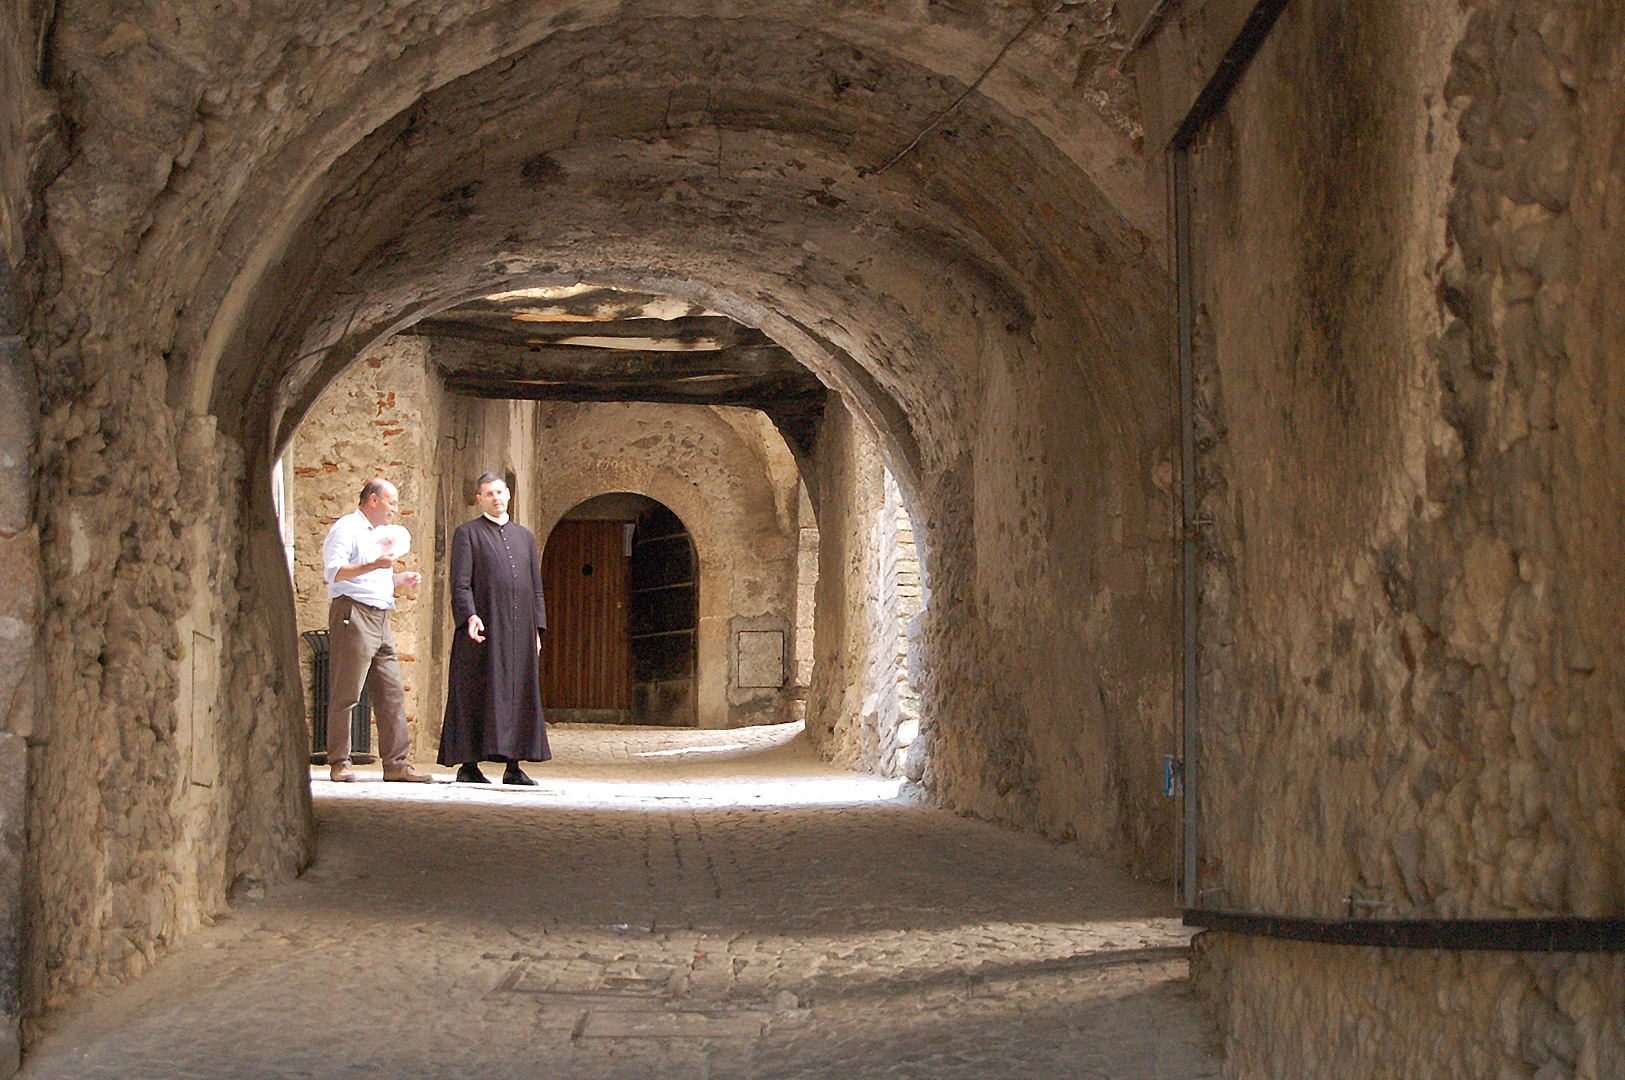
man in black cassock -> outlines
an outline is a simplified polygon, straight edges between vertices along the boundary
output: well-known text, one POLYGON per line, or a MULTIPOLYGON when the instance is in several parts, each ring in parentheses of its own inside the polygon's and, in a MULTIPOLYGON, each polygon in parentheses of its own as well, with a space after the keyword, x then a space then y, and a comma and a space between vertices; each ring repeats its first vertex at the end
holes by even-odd
POLYGON ((545 629, 545 610, 537 546, 534 535, 507 516, 510 494, 503 477, 487 472, 477 482, 476 502, 482 514, 455 529, 450 552, 450 579, 454 621, 447 699, 438 757, 440 765, 458 765, 458 782, 490 783, 477 766, 480 761, 505 761, 504 784, 535 785, 518 763, 551 759, 540 698, 538 665, 539 633, 545 629))

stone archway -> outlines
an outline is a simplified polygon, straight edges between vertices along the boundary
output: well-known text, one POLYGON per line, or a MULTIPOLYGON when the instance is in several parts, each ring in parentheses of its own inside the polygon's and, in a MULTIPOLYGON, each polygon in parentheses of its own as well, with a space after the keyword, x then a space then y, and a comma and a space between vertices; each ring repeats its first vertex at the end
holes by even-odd
POLYGON ((775 687, 741 687, 734 662, 739 633, 778 631, 792 644, 797 574, 794 501, 797 485, 789 450, 764 420, 739 411, 631 404, 551 405, 543 426, 549 437, 538 440, 534 486, 538 529, 550 531, 572 506, 612 491, 628 491, 665 505, 682 521, 695 547, 698 599, 696 718, 702 728, 781 722, 794 718, 795 690, 787 682, 775 687), (769 468, 762 455, 773 454, 779 465, 769 468))
MULTIPOLYGON (((554 527, 546 542, 542 563, 550 626, 542 647, 543 696, 551 723, 566 719, 680 727, 698 726, 697 693, 699 608, 698 561, 692 540, 680 518, 658 501, 626 492, 609 492, 576 504, 554 527)), ((706 668, 716 667, 719 657, 707 657, 706 668)))
MULTIPOLYGON (((63 739, 43 758, 32 798, 44 812, 35 907, 75 913, 41 925, 34 997, 43 1001, 100 977, 128 978, 241 882, 290 873, 310 852, 291 611, 269 486, 270 463, 323 385, 411 321, 461 299, 524 285, 589 281, 689 298, 761 331, 795 355, 876 435, 931 551, 934 604, 923 631, 934 660, 922 707, 938 748, 927 782, 939 798, 965 811, 1070 837, 1156 873, 1167 870, 1171 816, 1153 777, 1171 731, 1169 521, 1159 474, 1168 423, 1158 185, 1135 144, 1127 83, 1100 50, 1079 61, 1069 39, 1121 40, 1108 6, 1073 6, 1041 22, 1003 9, 944 17, 901 7, 831 16, 824 5, 787 3, 770 18, 717 19, 708 7, 680 2, 657 15, 600 6, 547 21, 531 6, 478 2, 456 22, 390 25, 379 54, 397 57, 338 78, 344 51, 289 43, 277 76, 243 70, 206 87, 191 67, 154 67, 149 134, 173 154, 112 125, 83 128, 81 157, 57 187, 57 214, 73 247, 46 353, 64 358, 47 395, 49 472, 67 494, 49 508, 47 564, 56 583, 46 629, 78 640, 50 673, 63 739), (181 776, 171 749, 180 650, 173 629, 186 618, 222 626, 215 719, 223 747, 219 812, 197 827, 164 796, 181 776), (66 584, 75 521, 124 521, 82 545, 94 590, 66 584), (85 850, 106 798, 137 823, 128 844, 85 850), (148 206, 123 230, 93 206, 148 206), (135 273, 149 289, 110 288, 135 273)), ((67 43, 62 67, 114 97, 131 91, 121 66, 171 30, 90 27, 67 43)), ((832 419, 803 469, 815 508, 841 500, 848 443, 832 419)), ((218 61, 251 36, 224 14, 178 31, 218 61)))
MULTIPOLYGON (((1435 932, 1458 917, 1604 921, 1617 942, 1620 748, 1620 424, 1621 11, 1587 0, 1479 0, 1469 5, 1291 2, 874 3, 471 0, 340 5, 307 19, 299 5, 177 3, 11 4, 0 10, 0 241, 25 312, 0 301, 0 567, 8 783, 27 775, 25 895, 18 949, 26 1008, 53 1010, 93 986, 135 978, 242 889, 293 874, 314 851, 291 611, 269 482, 272 461, 324 386, 422 317, 502 288, 590 281, 692 299, 770 337, 836 394, 799 465, 828 532, 861 533, 853 492, 873 433, 931 552, 933 600, 921 632, 934 661, 922 692, 932 798, 959 811, 1067 839, 1152 877, 1173 876, 1173 807, 1161 784, 1178 706, 1217 705, 1206 774, 1193 721, 1186 806, 1206 805, 1210 863, 1198 867, 1198 815, 1188 814, 1191 900, 1251 912, 1204 952, 1243 1069, 1314 1071, 1331 1046, 1352 1074, 1390 1076, 1395 1060, 1557 1074, 1620 1058, 1618 959, 1389 949, 1364 954, 1252 937, 1345 922, 1378 911, 1435 932), (1185 548, 1189 681, 1179 694, 1174 544, 1185 548), (1180 354, 1186 422, 1176 437, 1168 340, 1180 354), (1178 334, 1162 270, 1179 263, 1178 334), (1164 206, 1174 210, 1177 253, 1163 253, 1164 206)), ((821 644, 812 694, 836 702, 850 666, 821 644)), ((864 569, 822 544, 828 580, 864 569)))

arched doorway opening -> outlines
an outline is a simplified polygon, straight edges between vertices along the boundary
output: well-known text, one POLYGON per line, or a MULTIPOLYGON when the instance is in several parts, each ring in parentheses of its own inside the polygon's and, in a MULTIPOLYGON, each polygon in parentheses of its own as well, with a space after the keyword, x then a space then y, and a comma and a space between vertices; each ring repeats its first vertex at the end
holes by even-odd
POLYGON ((698 566, 692 538, 678 515, 654 498, 629 492, 613 492, 588 499, 568 511, 549 534, 543 558, 544 588, 548 597, 549 625, 542 651, 543 701, 554 720, 695 727, 698 723, 697 698, 698 566))

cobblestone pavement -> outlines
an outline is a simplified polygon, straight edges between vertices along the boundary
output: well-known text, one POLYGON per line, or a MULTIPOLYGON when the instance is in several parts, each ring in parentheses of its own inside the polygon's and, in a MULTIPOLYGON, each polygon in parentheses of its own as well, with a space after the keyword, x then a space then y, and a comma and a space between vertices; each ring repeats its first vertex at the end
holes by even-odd
POLYGON ((1211 1031, 1185 990, 1185 942, 1167 890, 1141 886, 1063 848, 929 807, 890 782, 825 766, 791 727, 699 732, 568 725, 553 728, 554 762, 528 766, 539 788, 385 785, 375 767, 357 785, 333 785, 313 769, 320 856, 298 881, 240 895, 229 916, 187 939, 138 983, 84 1004, 30 1050, 23 1078, 245 1078, 706 1078, 1086 1078, 1186 1080, 1220 1075, 1211 1031))

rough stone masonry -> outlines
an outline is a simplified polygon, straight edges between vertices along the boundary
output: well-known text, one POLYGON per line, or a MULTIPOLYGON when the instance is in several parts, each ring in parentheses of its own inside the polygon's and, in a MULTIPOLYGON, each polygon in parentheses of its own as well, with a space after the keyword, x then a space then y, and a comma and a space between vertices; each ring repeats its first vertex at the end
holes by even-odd
MULTIPOLYGON (((588 283, 679 299, 761 331, 812 372, 874 443, 911 513, 932 591, 916 637, 927 788, 945 807, 1078 844, 1148 878, 1178 873, 1179 806, 1159 784, 1184 705, 1201 706, 1200 883, 1222 907, 1322 918, 1359 903, 1392 916, 1621 916, 1625 711, 1617 612, 1625 608, 1621 260, 1622 17, 1617 3, 1541 0, 1427 3, 888 0, 867 4, 477 0, 278 4, 59 0, 0 11, 0 456, 0 666, 8 733, 30 747, 0 758, 23 805, 0 813, 18 830, 15 1017, 47 1014, 97 986, 134 979, 252 883, 292 876, 313 853, 294 604, 269 476, 300 422, 332 381, 423 316, 503 289, 588 283), (1180 701, 1178 413, 1164 149, 1189 118, 1201 131, 1190 147, 1199 441, 1199 703, 1180 701)), ((1624 976, 1618 955, 1389 954, 1213 935, 1201 979, 1225 1019, 1233 1076, 1313 1076, 1335 1052, 1345 1075, 1617 1076, 1624 976)), ((861 503, 833 409, 799 467, 813 510, 836 521, 861 503)), ((811 672, 836 720, 864 663, 843 654, 844 676, 811 672)))

